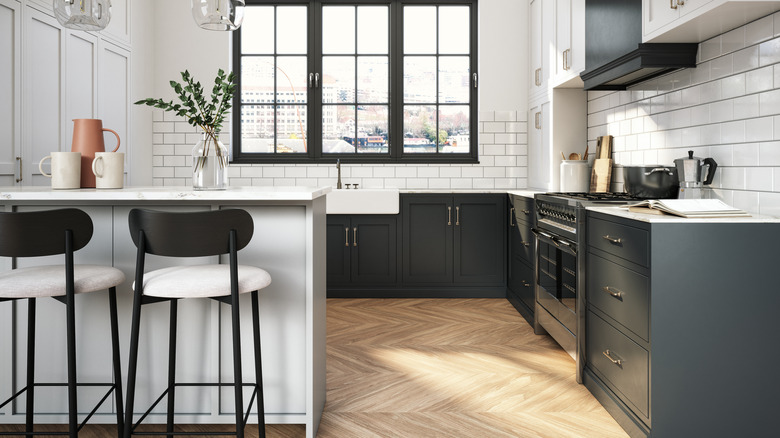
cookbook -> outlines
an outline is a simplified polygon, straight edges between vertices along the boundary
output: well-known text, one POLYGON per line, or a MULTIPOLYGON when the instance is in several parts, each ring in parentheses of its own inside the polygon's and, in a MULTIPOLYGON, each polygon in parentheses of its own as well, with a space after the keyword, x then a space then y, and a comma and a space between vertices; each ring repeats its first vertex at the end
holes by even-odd
POLYGON ((718 199, 666 199, 662 200, 646 200, 633 204, 627 206, 629 211, 639 213, 662 214, 669 214, 687 218, 704 218, 727 217, 749 217, 750 215, 745 211, 731 206, 718 199))

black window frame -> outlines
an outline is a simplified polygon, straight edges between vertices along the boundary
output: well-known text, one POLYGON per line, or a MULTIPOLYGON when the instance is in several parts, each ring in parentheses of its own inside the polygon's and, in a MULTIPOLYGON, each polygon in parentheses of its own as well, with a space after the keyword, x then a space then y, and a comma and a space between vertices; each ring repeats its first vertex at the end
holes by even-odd
MULTIPOLYGON (((308 149, 307 153, 292 154, 284 153, 249 153, 241 151, 241 36, 241 30, 234 31, 232 37, 232 68, 236 75, 237 91, 233 99, 231 127, 232 162, 239 164, 261 164, 294 163, 307 164, 332 163, 338 160, 354 163, 394 164, 403 163, 432 164, 468 164, 479 163, 478 150, 479 133, 478 128, 478 0, 448 0, 444 1, 428 0, 288 0, 246 0, 246 6, 307 6, 307 67, 309 72, 322 74, 322 6, 333 6, 387 5, 389 9, 389 111, 389 154, 357 153, 322 153, 322 87, 308 87, 306 108, 308 149), (404 36, 403 13, 405 6, 470 6, 469 29, 470 34, 469 49, 469 123, 470 153, 404 153, 403 136, 404 99, 403 90, 403 40, 404 36)), ((438 32, 436 59, 445 56, 438 52, 438 32)))

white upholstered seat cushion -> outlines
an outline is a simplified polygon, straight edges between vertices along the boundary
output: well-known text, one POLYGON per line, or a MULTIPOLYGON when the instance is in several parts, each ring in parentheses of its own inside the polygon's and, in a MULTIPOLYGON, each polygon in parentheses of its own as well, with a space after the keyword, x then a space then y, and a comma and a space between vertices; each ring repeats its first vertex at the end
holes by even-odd
MULTIPOLYGON (((164 298, 182 298, 217 297, 230 295, 230 280, 229 265, 218 264, 214 265, 198 265, 170 267, 152 271, 144 274, 143 295, 164 298)), ((265 270, 251 266, 238 265, 238 287, 241 294, 261 289, 271 284, 271 277, 265 270)))
MULTIPOLYGON (((65 265, 48 265, 22 268, 0 273, 0 298, 19 298, 65 296, 65 265)), ((109 266, 89 265, 74 265, 74 285, 76 294, 106 290, 122 283, 125 279, 124 273, 118 269, 109 266)))

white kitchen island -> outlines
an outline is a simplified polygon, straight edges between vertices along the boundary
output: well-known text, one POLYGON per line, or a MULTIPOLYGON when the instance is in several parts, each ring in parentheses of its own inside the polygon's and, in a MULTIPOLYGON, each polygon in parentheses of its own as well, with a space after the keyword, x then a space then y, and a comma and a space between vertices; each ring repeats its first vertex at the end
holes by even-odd
MULTIPOLYGON (((123 385, 126 379, 132 297, 131 284, 134 273, 136 250, 128 231, 127 214, 133 207, 177 211, 198 211, 240 207, 251 213, 255 224, 253 240, 239 254, 239 263, 261 267, 270 273, 273 283, 260 293, 261 329, 266 413, 266 423, 306 424, 306 437, 315 437, 325 403, 326 294, 325 237, 326 222, 325 197, 331 188, 279 187, 232 188, 222 191, 197 191, 182 187, 133 187, 116 190, 52 190, 40 187, 0 188, 0 204, 3 212, 72 207, 86 211, 94 221, 94 235, 88 246, 76 253, 76 263, 113 265, 124 272, 128 280, 117 288, 123 385)), ((177 382, 232 382, 230 308, 213 300, 183 300, 179 306, 177 382)), ((76 297, 78 372, 80 381, 110 381, 112 376, 106 292, 76 297)), ((165 388, 167 371, 168 303, 147 305, 142 318, 136 413, 144 412, 165 388)), ((23 386, 25 379, 26 300, 13 303, 0 303, 0 398, 4 399, 23 386)), ((36 378, 41 381, 65 381, 65 312, 60 303, 50 298, 38 300, 36 363, 36 378)), ((234 423, 232 388, 177 388, 176 407, 178 423, 234 423)), ((35 418, 38 423, 66 423, 67 395, 63 388, 36 389, 36 412, 48 412, 35 418)), ((24 423, 24 398, 0 410, 0 423, 24 423)), ((251 335, 242 336, 244 360, 244 381, 254 381, 251 335)), ((47 263, 62 263, 59 257, 0 261, 1 270, 47 263)), ((86 412, 98 401, 102 390, 79 389, 79 411, 86 412)), ((115 420, 113 404, 108 399, 91 421, 109 423, 115 420)), ((251 314, 248 297, 242 297, 241 308, 243 333, 251 333, 251 314)), ((170 259, 148 256, 146 270, 157 269, 175 262, 170 259)), ((164 402, 143 423, 165 422, 164 402)), ((208 258, 188 260, 188 263, 204 263, 208 258)), ((254 414, 249 421, 256 424, 254 414)))

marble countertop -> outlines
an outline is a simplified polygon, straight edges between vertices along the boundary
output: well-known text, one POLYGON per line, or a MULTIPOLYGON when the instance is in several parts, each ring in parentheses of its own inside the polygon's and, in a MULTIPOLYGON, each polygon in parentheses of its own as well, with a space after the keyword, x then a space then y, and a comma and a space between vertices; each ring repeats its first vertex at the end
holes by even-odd
POLYGON ((649 223, 780 223, 780 218, 763 215, 752 215, 749 217, 701 218, 687 218, 666 214, 662 215, 631 212, 627 208, 616 206, 604 207, 600 206, 596 207, 586 207, 588 211, 598 212, 618 217, 649 223))
POLYGON ((243 200, 266 201, 310 201, 326 195, 332 189, 328 187, 300 187, 296 186, 282 187, 257 187, 231 187, 225 190, 203 191, 195 191, 190 187, 126 187, 122 189, 89 189, 55 190, 48 187, 0 187, 0 200, 23 201, 49 200, 78 201, 128 201, 139 200, 162 201, 173 200, 238 201, 243 200))

